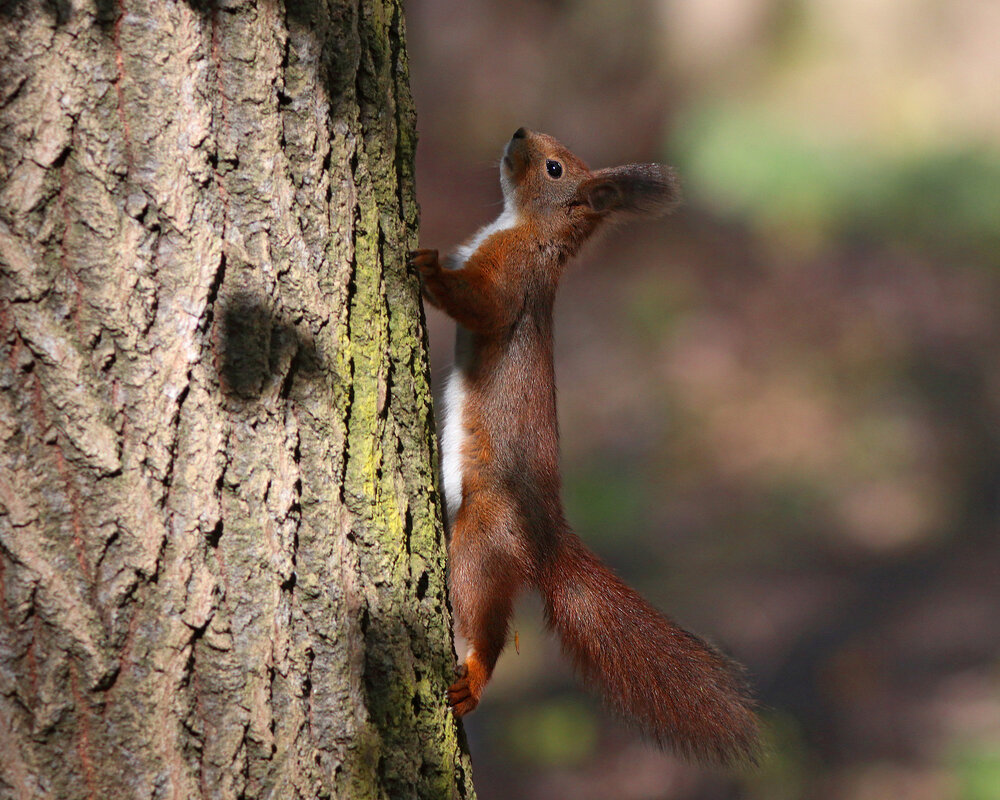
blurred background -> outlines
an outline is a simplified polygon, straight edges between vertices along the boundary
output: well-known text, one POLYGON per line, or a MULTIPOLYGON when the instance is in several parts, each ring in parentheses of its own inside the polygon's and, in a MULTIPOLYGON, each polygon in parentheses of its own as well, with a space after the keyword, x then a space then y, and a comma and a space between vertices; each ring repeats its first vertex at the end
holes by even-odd
MULTIPOLYGON (((582 537, 653 602, 745 663, 764 707, 768 755, 757 770, 718 771, 687 764, 633 736, 580 687, 542 625, 538 601, 527 597, 516 613, 519 653, 509 647, 482 704, 466 723, 480 800, 553 798, 647 800, 674 798, 995 800, 1000 797, 1000 39, 1000 5, 992 0, 505 0, 424 0, 407 4, 407 26, 419 131, 418 194, 422 208, 422 246, 451 249, 500 212, 497 161, 506 139, 521 125, 553 134, 594 167, 659 159, 677 166, 686 204, 667 220, 628 225, 592 245, 567 273, 557 306, 557 372, 567 513, 582 537)), ((437 386, 451 361, 452 325, 438 311, 427 310, 437 386)))

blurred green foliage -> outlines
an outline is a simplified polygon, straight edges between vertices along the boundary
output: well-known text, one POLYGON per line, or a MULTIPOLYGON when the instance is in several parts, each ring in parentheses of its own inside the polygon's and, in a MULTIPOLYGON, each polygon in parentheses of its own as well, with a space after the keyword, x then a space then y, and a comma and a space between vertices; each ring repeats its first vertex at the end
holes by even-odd
POLYGON ((958 800, 997 800, 1000 796, 1000 743, 992 742, 971 742, 955 748, 952 757, 953 770, 959 784, 958 800))
POLYGON ((755 221, 760 230, 795 240, 824 241, 837 237, 890 240, 1000 263, 1000 149, 965 142, 940 149, 891 151, 872 143, 837 143, 794 120, 784 119, 772 112, 727 103, 691 108, 674 128, 671 142, 690 196, 735 218, 755 221))
POLYGON ((816 767, 811 762, 810 754, 796 720, 789 715, 776 712, 766 713, 766 721, 762 728, 764 739, 762 746, 763 757, 757 769, 749 771, 746 778, 749 796, 761 800, 796 800, 804 796, 810 772, 816 767))
POLYGON ((580 763, 593 754, 598 738, 598 722, 594 714, 584 703, 582 698, 554 699, 520 710, 508 719, 504 737, 508 752, 519 761, 534 766, 572 766, 580 763))
POLYGON ((622 545, 630 541, 635 542, 644 538, 641 523, 648 505, 647 491, 648 482, 638 478, 628 466, 618 469, 608 469, 607 463, 592 463, 589 468, 578 466, 568 474, 563 492, 567 507, 572 509, 575 517, 574 522, 581 526, 581 532, 592 546, 612 542, 622 545))

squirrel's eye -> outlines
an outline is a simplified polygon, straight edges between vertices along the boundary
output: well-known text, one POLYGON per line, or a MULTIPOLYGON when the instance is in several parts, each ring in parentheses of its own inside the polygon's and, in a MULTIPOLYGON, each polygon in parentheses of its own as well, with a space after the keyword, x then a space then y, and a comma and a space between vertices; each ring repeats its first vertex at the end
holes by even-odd
POLYGON ((546 160, 546 170, 549 176, 556 180, 561 177, 563 170, 562 166, 558 161, 552 160, 546 160))

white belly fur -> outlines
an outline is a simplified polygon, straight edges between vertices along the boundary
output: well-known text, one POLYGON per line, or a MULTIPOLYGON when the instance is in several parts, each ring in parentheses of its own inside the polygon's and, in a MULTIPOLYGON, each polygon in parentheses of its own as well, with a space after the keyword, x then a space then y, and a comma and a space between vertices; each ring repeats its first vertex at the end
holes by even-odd
MULTIPOLYGON (((464 408, 467 391, 464 376, 460 367, 456 366, 448 377, 443 398, 444 410, 441 441, 442 475, 446 509, 449 520, 453 521, 462 503, 463 451, 466 438, 466 431, 463 421, 464 408)), ((505 209, 496 220, 480 229, 473 237, 456 251, 452 269, 461 268, 469 257, 488 238, 495 233, 514 227, 518 222, 518 216, 511 203, 505 202, 505 209)))
POLYGON ((442 471, 446 508, 449 520, 453 520, 461 504, 462 499, 463 451, 466 435, 463 417, 466 394, 465 380, 461 370, 456 367, 448 377, 444 395, 444 405, 443 428, 441 439, 442 471))
POLYGON ((480 229, 476 234, 456 251, 456 268, 461 267, 465 262, 479 247, 485 240, 495 233, 512 228, 517 224, 518 220, 517 214, 514 209, 505 205, 504 210, 496 220, 480 229))

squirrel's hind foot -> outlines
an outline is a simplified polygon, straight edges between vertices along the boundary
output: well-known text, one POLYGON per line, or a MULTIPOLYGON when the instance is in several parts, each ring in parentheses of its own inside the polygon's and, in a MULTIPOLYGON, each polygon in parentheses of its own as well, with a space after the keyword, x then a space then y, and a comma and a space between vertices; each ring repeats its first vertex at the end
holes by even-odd
POLYGON ((489 674, 474 652, 468 655, 465 662, 456 667, 456 674, 458 678, 447 690, 448 705, 456 717, 461 717, 471 712, 477 707, 483 690, 489 678, 489 674))

